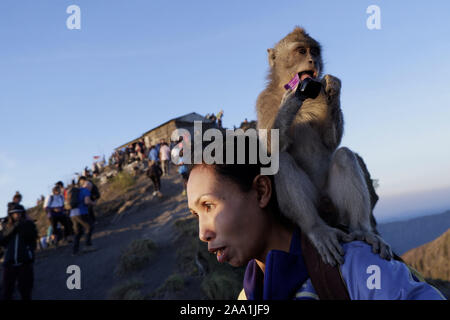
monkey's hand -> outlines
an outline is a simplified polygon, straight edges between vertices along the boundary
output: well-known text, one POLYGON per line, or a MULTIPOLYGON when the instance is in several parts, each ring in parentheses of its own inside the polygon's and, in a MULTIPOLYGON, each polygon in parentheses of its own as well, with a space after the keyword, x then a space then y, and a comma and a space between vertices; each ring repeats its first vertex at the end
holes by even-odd
POLYGON ((284 94, 281 101, 280 106, 280 108, 285 104, 287 100, 294 99, 295 95, 295 91, 291 89, 288 89, 284 94))
POLYGON ((281 102, 278 112, 273 125, 273 129, 279 129, 279 151, 282 152, 284 151, 291 145, 292 141, 289 134, 289 130, 294 119, 297 113, 301 107, 304 101, 297 96, 293 90, 289 89, 284 95, 281 102))
POLYGON ((314 227, 306 233, 307 236, 311 242, 316 248, 321 256, 322 260, 332 266, 336 266, 336 263, 341 264, 345 263, 343 258, 344 252, 339 242, 340 241, 348 242, 354 239, 352 235, 349 235, 338 229, 333 228, 329 226, 322 222, 321 224, 314 227))
POLYGON ((328 101, 332 101, 339 97, 341 89, 341 81, 337 78, 328 74, 323 77, 322 82, 328 101))
POLYGON ((372 246, 372 252, 376 254, 380 254, 381 258, 388 260, 390 260, 393 258, 393 254, 390 245, 385 242, 380 236, 372 232, 368 231, 357 230, 350 233, 350 236, 357 240, 364 241, 372 246))

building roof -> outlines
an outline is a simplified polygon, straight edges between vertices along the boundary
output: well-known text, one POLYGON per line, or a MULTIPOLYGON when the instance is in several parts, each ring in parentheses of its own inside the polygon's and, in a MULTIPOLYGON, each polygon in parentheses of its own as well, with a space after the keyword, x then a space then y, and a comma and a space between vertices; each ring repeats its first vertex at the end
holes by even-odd
POLYGON ((173 121, 181 122, 192 123, 195 121, 212 122, 212 120, 207 119, 199 114, 195 112, 191 112, 193 113, 186 114, 182 116, 171 119, 144 133, 139 137, 116 148, 116 150, 122 149, 123 148, 138 141, 143 138, 150 133, 155 130, 173 121))

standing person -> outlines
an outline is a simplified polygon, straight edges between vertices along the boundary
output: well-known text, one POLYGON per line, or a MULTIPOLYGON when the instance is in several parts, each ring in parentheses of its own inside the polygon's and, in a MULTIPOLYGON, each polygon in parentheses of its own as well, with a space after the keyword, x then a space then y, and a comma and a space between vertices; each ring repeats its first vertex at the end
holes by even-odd
POLYGON ((83 171, 82 174, 82 176, 87 176, 85 177, 89 176, 89 170, 87 166, 86 166, 83 171))
POLYGON ((96 220, 94 208, 94 205, 99 198, 100 200, 100 193, 98 187, 90 180, 88 180, 87 188, 88 188, 91 194, 90 197, 93 203, 88 205, 88 209, 89 215, 93 223, 95 224, 97 223, 96 220))
POLYGON ((10 202, 7 204, 7 208, 11 207, 10 206, 10 205, 15 204, 20 204, 21 200, 22 200, 22 196, 19 191, 16 191, 16 192, 13 197, 12 202, 10 202))
POLYGON ((70 214, 74 229, 75 236, 74 238, 73 255, 77 255, 79 251, 79 246, 80 240, 83 234, 86 233, 86 247, 84 251, 90 251, 95 250, 92 244, 93 221, 89 215, 88 205, 95 204, 91 199, 91 193, 88 188, 89 182, 85 176, 80 176, 78 183, 79 188, 73 187, 68 193, 68 197, 72 208, 70 214))
POLYGON ((222 121, 223 113, 224 113, 222 109, 221 109, 217 115, 217 119, 218 125, 221 129, 222 126, 222 121))
POLYGON ((159 162, 159 157, 158 150, 157 150, 155 145, 152 145, 150 148, 148 156, 148 159, 151 161, 159 162))
POLYGON ((59 223, 64 227, 63 238, 66 241, 69 234, 70 227, 68 222, 67 217, 64 212, 65 201, 64 197, 61 193, 61 190, 59 186, 55 185, 52 190, 52 194, 47 197, 44 202, 44 208, 47 213, 47 216, 54 232, 57 230, 57 224, 59 223))
POLYGON ((181 149, 179 153, 178 167, 178 171, 182 177, 183 179, 183 190, 182 195, 186 195, 186 187, 188 179, 188 168, 185 164, 183 158, 183 149, 181 149))
POLYGON ((92 165, 92 171, 93 177, 97 177, 100 172, 99 171, 98 162, 96 161, 94 161, 92 165))
POLYGON ((22 199, 22 196, 19 191, 16 191, 16 192, 13 198, 13 202, 17 204, 21 204, 20 203, 22 199))
POLYGON ((169 169, 170 153, 170 149, 168 145, 163 140, 162 142, 159 154, 161 161, 162 168, 162 172, 163 176, 169 175, 169 169))
MULTIPOLYGON (((66 236, 66 240, 69 242, 73 241, 69 238, 73 235, 73 226, 70 217, 70 210, 67 210, 66 206, 65 204, 64 207, 63 212, 64 214, 65 224, 63 224, 65 229, 64 231, 66 236)), ((64 187, 64 183, 61 181, 59 181, 54 185, 60 188, 60 192, 63 196, 64 200, 64 202, 66 205, 67 195, 67 188, 64 187)))
POLYGON ((149 167, 147 172, 147 176, 152 180, 154 188, 154 191, 152 195, 155 196, 162 197, 162 195, 160 191, 161 184, 160 183, 160 178, 162 174, 162 171, 158 163, 152 160, 149 160, 149 167))
POLYGON ((37 244, 38 233, 35 224, 26 217, 26 212, 23 206, 17 203, 10 203, 8 206, 8 220, 4 231, 0 238, 0 245, 6 248, 3 265, 4 266, 3 275, 3 296, 4 300, 11 300, 17 282, 19 290, 22 300, 31 300, 34 277, 33 270, 34 254, 37 244))

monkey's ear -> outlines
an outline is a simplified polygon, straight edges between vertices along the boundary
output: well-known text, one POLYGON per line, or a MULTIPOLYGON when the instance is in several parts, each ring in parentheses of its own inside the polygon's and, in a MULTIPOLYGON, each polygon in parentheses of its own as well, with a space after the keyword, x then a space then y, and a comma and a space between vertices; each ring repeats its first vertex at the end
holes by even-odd
POLYGON ((274 66, 275 62, 275 58, 276 58, 275 54, 275 50, 272 48, 268 48, 270 49, 267 49, 268 54, 268 58, 269 64, 271 68, 274 66))

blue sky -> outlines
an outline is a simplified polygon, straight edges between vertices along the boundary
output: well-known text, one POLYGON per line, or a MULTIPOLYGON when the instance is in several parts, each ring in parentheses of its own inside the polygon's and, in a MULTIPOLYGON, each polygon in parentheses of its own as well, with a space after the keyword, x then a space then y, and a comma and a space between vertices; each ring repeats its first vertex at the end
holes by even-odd
MULTIPOLYGON (((25 206, 32 206, 40 194, 47 194, 56 180, 68 181, 75 172, 92 163, 92 156, 99 154, 109 155, 113 148, 172 118, 194 111, 201 114, 224 110, 224 125, 232 128, 245 118, 256 119, 255 99, 264 86, 268 67, 266 51, 297 25, 302 26, 322 44, 326 72, 339 77, 343 83, 341 101, 346 123, 343 143, 363 156, 373 177, 380 180, 380 217, 400 215, 395 204, 383 205, 383 199, 411 193, 429 192, 450 186, 450 121, 450 62, 450 24, 448 17, 450 1, 317 1, 193 1, 2 0, 0 7, 0 208, 8 202, 17 189, 23 193, 25 206), (66 8, 73 3, 81 7, 81 30, 68 30, 66 8), (368 30, 366 8, 374 3, 381 8, 381 30, 368 30)), ((439 198, 443 207, 450 208, 450 195, 439 198)), ((420 205, 431 210, 434 200, 427 199, 420 205)))

